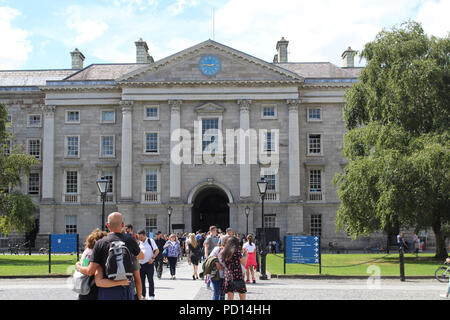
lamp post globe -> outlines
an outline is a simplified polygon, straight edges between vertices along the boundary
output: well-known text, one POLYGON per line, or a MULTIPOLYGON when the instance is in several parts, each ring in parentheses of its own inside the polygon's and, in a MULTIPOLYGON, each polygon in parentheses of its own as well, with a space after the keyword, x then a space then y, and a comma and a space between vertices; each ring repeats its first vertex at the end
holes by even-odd
POLYGON ((246 223, 247 221, 246 228, 246 235, 247 237, 249 232, 248 227, 248 220, 250 211, 250 207, 248 206, 245 207, 246 223))
POLYGON ((266 241, 265 237, 264 218, 264 201, 267 189, 267 184, 268 184, 264 177, 261 177, 257 182, 258 190, 260 194, 261 198, 261 236, 260 243, 261 261, 260 280, 268 280, 268 278, 266 272, 266 241))
POLYGON ((169 219, 169 226, 168 231, 170 232, 168 232, 170 236, 171 230, 171 217, 173 210, 173 209, 170 205, 167 209, 167 211, 169 219))
POLYGON ((101 230, 104 231, 105 229, 105 207, 106 195, 108 191, 109 187, 109 180, 102 176, 101 178, 96 181, 97 186, 99 190, 101 196, 102 206, 101 230))

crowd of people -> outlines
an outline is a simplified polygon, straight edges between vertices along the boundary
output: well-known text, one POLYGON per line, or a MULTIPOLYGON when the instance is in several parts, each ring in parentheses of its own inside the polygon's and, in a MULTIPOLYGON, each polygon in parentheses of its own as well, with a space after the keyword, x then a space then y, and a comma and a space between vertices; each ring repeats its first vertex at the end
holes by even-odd
MULTIPOLYGON (((193 266, 192 280, 202 278, 208 288, 213 287, 212 300, 233 300, 236 292, 241 300, 246 300, 247 284, 256 282, 255 275, 255 270, 257 266, 255 239, 250 233, 246 236, 235 234, 230 227, 224 233, 215 226, 211 226, 206 234, 198 232, 179 235, 173 233, 168 235, 157 231, 155 239, 148 237, 145 230, 140 230, 134 234, 132 225, 125 225, 121 213, 115 212, 108 216, 107 228, 110 232, 95 229, 87 238, 85 242, 85 249, 76 265, 76 269, 84 275, 89 284, 89 293, 79 294, 79 300, 155 300, 154 274, 156 269, 157 278, 161 279, 165 263, 170 270, 171 280, 176 280, 176 268, 179 261, 186 257, 189 265, 193 266), (199 267, 200 263, 202 268, 200 273, 199 267)), ((402 248, 408 245, 401 232, 398 237, 398 243, 402 248)), ((440 296, 449 298, 450 288, 450 282, 446 292, 440 296)), ((277 250, 275 242, 272 249, 277 250)), ((450 264, 450 257, 446 262, 450 264)))
POLYGON ((122 215, 116 211, 108 216, 107 226, 109 233, 96 229, 86 238, 85 249, 76 265, 76 269, 89 280, 90 289, 88 294, 79 294, 79 300, 155 300, 154 273, 158 279, 162 278, 164 264, 170 271, 171 280, 176 280, 176 266, 185 256, 189 265, 193 267, 192 280, 197 280, 201 278, 205 281, 207 289, 213 289, 212 300, 232 300, 236 292, 242 300, 246 299, 246 283, 256 283, 255 272, 257 265, 255 240, 253 235, 235 234, 230 227, 223 231, 212 225, 207 233, 202 232, 178 234, 163 234, 157 230, 154 239, 149 237, 144 229, 134 233, 132 225, 125 225, 122 215))

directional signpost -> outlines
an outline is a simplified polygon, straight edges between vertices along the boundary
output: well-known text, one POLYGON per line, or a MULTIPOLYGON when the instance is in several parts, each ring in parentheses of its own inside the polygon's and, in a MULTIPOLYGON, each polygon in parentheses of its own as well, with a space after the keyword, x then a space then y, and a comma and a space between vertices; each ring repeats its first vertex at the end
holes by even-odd
POLYGON ((307 236, 287 235, 285 237, 284 272, 286 274, 286 263, 301 264, 319 264, 319 274, 321 274, 321 263, 320 240, 320 236, 307 236))

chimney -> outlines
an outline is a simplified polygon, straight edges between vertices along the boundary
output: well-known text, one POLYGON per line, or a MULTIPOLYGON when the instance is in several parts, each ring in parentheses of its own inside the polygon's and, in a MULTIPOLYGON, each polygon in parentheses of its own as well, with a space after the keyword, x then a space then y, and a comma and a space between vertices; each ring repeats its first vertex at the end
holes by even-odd
POLYGON ((148 63, 152 63, 154 62, 153 57, 150 56, 148 52, 149 49, 147 43, 140 38, 139 40, 135 42, 136 48, 136 63, 144 63, 142 64, 148 63))
POLYGON ((280 41, 277 42, 276 49, 278 54, 276 55, 277 59, 276 63, 287 63, 288 61, 288 52, 287 48, 289 43, 283 36, 280 41))
POLYGON ((346 68, 353 68, 354 66, 354 57, 356 53, 356 51, 352 50, 350 46, 349 46, 346 51, 343 52, 341 56, 343 59, 343 67, 346 68))
POLYGON ((71 51, 72 63, 72 69, 74 69, 78 70, 83 69, 83 63, 85 59, 85 56, 76 48, 72 53, 71 51))

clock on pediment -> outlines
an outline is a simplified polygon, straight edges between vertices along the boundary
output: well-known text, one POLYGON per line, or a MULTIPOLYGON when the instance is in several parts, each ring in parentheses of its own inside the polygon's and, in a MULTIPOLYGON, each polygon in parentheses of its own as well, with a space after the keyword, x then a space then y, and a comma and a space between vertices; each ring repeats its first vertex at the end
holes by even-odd
POLYGON ((201 72, 205 75, 210 76, 216 75, 220 70, 221 68, 221 64, 220 59, 216 56, 212 54, 210 54, 202 56, 199 62, 199 68, 201 72))

